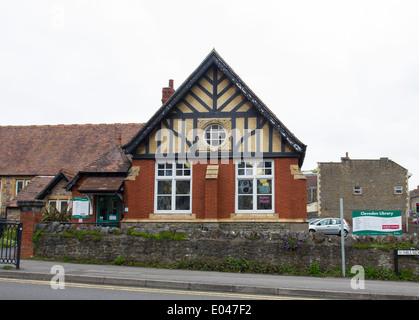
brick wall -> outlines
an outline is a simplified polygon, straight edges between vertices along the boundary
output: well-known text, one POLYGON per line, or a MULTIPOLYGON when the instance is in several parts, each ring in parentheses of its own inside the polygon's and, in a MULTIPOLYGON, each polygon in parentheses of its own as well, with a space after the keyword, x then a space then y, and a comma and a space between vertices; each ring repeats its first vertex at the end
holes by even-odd
MULTIPOLYGON (((218 179, 206 179, 207 163, 194 163, 192 171, 192 213, 196 215, 196 219, 229 219, 235 211, 235 162, 231 159, 226 163, 219 162, 218 179)), ((279 158, 274 160, 275 184, 275 211, 281 219, 306 219, 306 180, 298 178, 291 172, 291 166, 298 166, 298 159, 279 158)), ((148 219, 150 214, 154 213, 155 164, 154 160, 133 160, 133 167, 140 167, 138 174, 125 181, 124 190, 125 206, 129 209, 124 215, 124 219, 148 219)))
POLYGON ((279 214, 279 218, 284 218, 303 219, 307 218, 306 209, 306 201, 307 197, 306 186, 306 180, 297 178, 291 173, 290 167, 293 165, 298 165, 298 159, 275 159, 275 212, 279 214))
POLYGON ((34 227, 42 222, 42 209, 45 205, 45 201, 39 200, 34 200, 32 201, 19 201, 17 203, 21 210, 20 215, 20 221, 22 224, 21 252, 21 258, 29 258, 33 256, 34 252, 34 245, 32 241, 34 234, 34 227))
POLYGON ((125 207, 128 207, 128 212, 124 212, 124 219, 145 219, 149 218, 149 215, 154 212, 154 190, 155 182, 154 178, 155 174, 155 164, 154 160, 133 160, 132 166, 141 167, 138 175, 132 177, 131 180, 126 180, 124 184, 124 201, 125 207))
POLYGON ((205 187, 206 165, 198 163, 193 165, 192 188, 193 188, 192 197, 192 211, 196 216, 197 219, 205 219, 205 187))
POLYGON ((234 161, 230 159, 228 164, 220 164, 219 168, 218 181, 218 217, 221 219, 230 218, 230 215, 235 212, 235 166, 234 161))

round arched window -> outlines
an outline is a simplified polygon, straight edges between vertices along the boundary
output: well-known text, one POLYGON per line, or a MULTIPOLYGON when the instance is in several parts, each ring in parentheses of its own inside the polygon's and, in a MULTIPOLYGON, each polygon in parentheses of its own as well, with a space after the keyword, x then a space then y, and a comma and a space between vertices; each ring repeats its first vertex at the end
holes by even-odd
POLYGON ((216 147, 220 146, 226 141, 227 133, 226 129, 222 126, 218 124, 211 124, 205 128, 204 133, 204 139, 207 144, 212 147, 216 147))

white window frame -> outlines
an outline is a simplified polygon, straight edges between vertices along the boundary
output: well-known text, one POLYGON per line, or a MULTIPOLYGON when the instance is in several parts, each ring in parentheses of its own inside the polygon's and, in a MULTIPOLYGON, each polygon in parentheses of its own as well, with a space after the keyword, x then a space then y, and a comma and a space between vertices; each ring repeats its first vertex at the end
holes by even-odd
POLYGON ((212 148, 219 148, 225 145, 228 139, 228 133, 226 129, 220 124, 216 123, 211 123, 213 124, 210 124, 204 129, 203 134, 203 141, 205 141, 206 145, 212 148), (221 133, 223 135, 224 135, 223 141, 220 142, 221 133), (210 136, 209 140, 208 142, 207 135, 209 132, 210 136), (213 126, 217 126, 219 128, 215 129, 214 130, 213 126))
POLYGON ((275 213, 275 181, 274 164, 274 160, 270 159, 267 159, 262 161, 237 161, 235 165, 236 167, 235 176, 236 174, 235 183, 235 207, 236 213, 275 213), (252 192, 253 200, 253 209, 247 210, 239 209, 239 180, 253 180, 252 192), (257 208, 257 203, 258 195, 260 196, 264 194, 258 194, 257 181, 261 179, 266 179, 271 180, 271 193, 266 195, 271 195, 271 209, 264 210, 257 208), (239 170, 243 170, 238 165, 243 162, 248 163, 253 163, 257 164, 250 168, 245 168, 244 175, 240 174, 239 176, 239 170), (272 167, 268 168, 264 166, 263 171, 264 174, 258 174, 258 170, 262 169, 257 166, 258 163, 265 163, 270 162, 272 167), (271 174, 265 174, 267 168, 271 170, 271 174))
POLYGON ((403 194, 403 186, 395 186, 394 189, 394 194, 399 195, 403 194))
POLYGON ((25 187, 26 186, 28 185, 31 180, 29 179, 18 179, 16 180, 15 195, 18 195, 20 191, 22 191, 25 187), (22 187, 19 191, 18 189, 18 185, 20 181, 22 183, 22 187))
POLYGON ((363 191, 362 193, 362 187, 360 186, 354 186, 353 189, 353 194, 356 195, 362 195, 363 191))
POLYGON ((67 210, 69 210, 69 200, 65 199, 50 199, 48 202, 48 210, 50 210, 51 206, 51 202, 55 202, 55 206, 54 207, 58 210, 56 211, 61 212, 62 207, 62 203, 66 202, 65 203, 67 204, 67 210))
POLYGON ((192 213, 192 182, 193 166, 191 162, 179 161, 180 162, 174 161, 156 161, 155 166, 155 181, 154 204, 154 212, 157 214, 163 213, 161 214, 188 214, 192 213), (179 181, 189 181, 190 185, 189 198, 189 210, 176 210, 176 183, 179 181), (171 210, 158 210, 158 181, 171 181, 171 195, 170 193, 171 201, 171 210), (159 164, 161 165, 172 164, 171 175, 166 175, 169 170, 165 165, 164 169, 159 168, 159 164), (189 168, 176 168, 176 165, 179 164, 185 165, 186 163, 190 164, 189 168), (159 176, 159 171, 164 170, 164 176, 159 176), (189 175, 184 175, 185 171, 189 169, 189 175), (177 174, 181 171, 182 175, 177 174))

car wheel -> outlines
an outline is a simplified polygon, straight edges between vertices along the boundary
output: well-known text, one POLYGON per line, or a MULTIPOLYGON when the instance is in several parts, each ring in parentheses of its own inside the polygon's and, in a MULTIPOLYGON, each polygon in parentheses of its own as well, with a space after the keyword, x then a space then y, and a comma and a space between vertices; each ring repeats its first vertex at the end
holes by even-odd
POLYGON ((315 233, 316 231, 314 229, 310 229, 309 232, 311 233, 315 233))
MULTIPOLYGON (((348 231, 344 229, 344 237, 346 237, 348 233, 348 231)), ((341 236, 341 232, 340 230, 338 235, 341 236)))

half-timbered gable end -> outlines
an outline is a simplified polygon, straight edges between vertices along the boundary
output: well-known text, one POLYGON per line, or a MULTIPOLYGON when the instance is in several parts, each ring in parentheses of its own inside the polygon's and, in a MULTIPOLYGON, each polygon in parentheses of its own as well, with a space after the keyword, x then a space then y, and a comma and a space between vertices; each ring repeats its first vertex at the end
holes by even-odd
MULTIPOLYGON (((306 194, 304 177, 299 170, 304 160, 306 146, 294 136, 247 86, 214 49, 181 86, 168 98, 164 97, 162 106, 131 141, 124 146, 125 152, 131 154, 133 159, 131 173, 125 182, 125 216, 123 222, 183 221, 194 222, 223 222, 252 221, 271 222, 292 221, 303 222, 306 217, 306 194)), ((171 89, 174 81, 170 81, 171 89)))
POLYGON ((160 109, 132 141, 126 145, 126 150, 136 158, 153 158, 157 157, 176 158, 186 156, 192 159, 208 157, 208 152, 223 152, 223 157, 293 157, 298 158, 300 167, 304 159, 306 146, 299 141, 276 117, 244 83, 214 50, 210 54, 188 79, 160 109))

